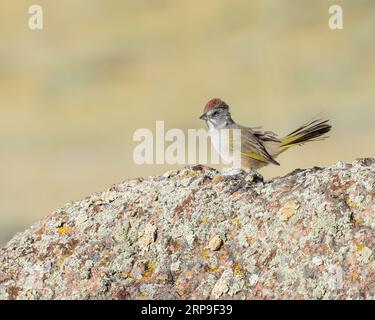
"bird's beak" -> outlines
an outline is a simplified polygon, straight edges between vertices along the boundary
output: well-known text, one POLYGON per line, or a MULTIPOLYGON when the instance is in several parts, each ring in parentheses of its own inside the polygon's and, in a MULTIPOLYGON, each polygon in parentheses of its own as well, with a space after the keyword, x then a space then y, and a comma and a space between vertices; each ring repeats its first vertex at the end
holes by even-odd
POLYGON ((203 120, 207 120, 207 114, 205 113, 206 114, 202 114, 199 119, 203 120))

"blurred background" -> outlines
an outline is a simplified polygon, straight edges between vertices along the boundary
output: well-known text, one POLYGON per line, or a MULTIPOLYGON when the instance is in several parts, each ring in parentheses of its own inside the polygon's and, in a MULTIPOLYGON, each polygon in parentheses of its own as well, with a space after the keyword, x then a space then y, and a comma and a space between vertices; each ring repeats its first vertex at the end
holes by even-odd
POLYGON ((35 2, 20 0, 0 0, 0 245, 4 244, 15 232, 20 231, 67 202, 79 199, 128 178, 158 174, 173 168, 169 166, 139 166, 133 163, 132 155, 135 144, 131 138, 137 128, 155 129, 155 120, 166 120, 166 128, 201 128, 204 124, 198 119, 204 105, 210 98, 220 97, 231 105, 233 117, 241 124, 255 126, 259 125, 282 134, 288 133, 320 112, 330 118, 334 127, 330 139, 291 150, 280 157, 281 167, 271 166, 260 171, 267 177, 282 175, 299 167, 326 166, 341 161, 351 161, 359 157, 374 156, 375 121, 375 1, 280 0, 218 0, 212 1, 190 0, 63 0, 37 0, 44 10, 44 30, 35 32, 28 28, 28 7, 35 2), (333 31, 328 28, 328 6, 339 3, 344 9, 344 30, 333 31))

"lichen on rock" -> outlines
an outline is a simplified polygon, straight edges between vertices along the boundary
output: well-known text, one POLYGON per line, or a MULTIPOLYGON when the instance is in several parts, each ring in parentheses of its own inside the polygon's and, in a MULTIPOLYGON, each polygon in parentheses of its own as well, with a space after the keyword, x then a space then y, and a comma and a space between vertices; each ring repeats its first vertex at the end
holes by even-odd
POLYGON ((16 235, 0 252, 0 299, 375 299, 375 265, 373 252, 375 247, 375 159, 358 159, 351 164, 340 163, 330 167, 297 170, 283 177, 266 180, 253 171, 240 171, 236 174, 226 175, 208 167, 196 166, 168 172, 161 176, 128 180, 114 185, 106 191, 96 193, 81 201, 75 201, 55 211, 25 231, 16 235))

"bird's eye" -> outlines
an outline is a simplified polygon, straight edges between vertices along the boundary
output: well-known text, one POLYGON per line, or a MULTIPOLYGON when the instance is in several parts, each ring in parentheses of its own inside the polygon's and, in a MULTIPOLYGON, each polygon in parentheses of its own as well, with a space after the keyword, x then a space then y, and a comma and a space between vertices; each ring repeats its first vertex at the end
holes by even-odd
POLYGON ((213 117, 215 117, 220 113, 218 111, 214 111, 212 114, 213 117))

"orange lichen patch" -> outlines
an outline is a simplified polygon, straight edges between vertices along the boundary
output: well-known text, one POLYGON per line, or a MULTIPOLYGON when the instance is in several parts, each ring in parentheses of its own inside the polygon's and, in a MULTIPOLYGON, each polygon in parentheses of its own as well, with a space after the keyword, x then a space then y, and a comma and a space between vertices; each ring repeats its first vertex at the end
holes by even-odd
POLYGON ((131 273, 127 272, 122 272, 122 274, 121 274, 123 278, 126 278, 133 279, 134 277, 131 273))
POLYGON ((268 282, 268 286, 273 292, 275 289, 275 281, 274 283, 273 279, 270 279, 268 282))
POLYGON ((216 184, 223 180, 223 177, 219 175, 216 175, 212 180, 213 183, 216 184))
POLYGON ((101 205, 99 204, 94 204, 92 207, 92 211, 95 213, 99 213, 101 210, 101 205))
POLYGON ((160 281, 168 281, 169 279, 169 278, 168 274, 163 274, 159 275, 156 279, 160 281))
POLYGON ((230 196, 235 198, 236 197, 242 194, 240 191, 235 191, 237 192, 232 193, 230 196))
MULTIPOLYGON (((298 293, 297 293, 294 298, 296 300, 304 300, 304 296, 302 294, 298 293)), ((278 299, 282 299, 282 298, 284 295, 285 294, 281 294, 278 298, 278 299)))
POLYGON ((320 264, 322 265, 317 266, 318 271, 322 272, 326 269, 325 268, 324 264, 320 264))
POLYGON ((205 248, 201 251, 200 251, 198 255, 200 255, 198 256, 204 259, 208 259, 209 258, 209 254, 208 256, 210 250, 207 248, 205 248))
POLYGON ((250 246, 256 242, 256 239, 251 237, 247 237, 246 240, 246 241, 250 246))
POLYGON ((63 226, 62 226, 58 228, 57 227, 57 232, 62 235, 69 234, 67 233, 71 232, 72 228, 63 226))
POLYGON ((215 186, 215 190, 216 188, 219 192, 220 191, 224 189, 224 186, 221 184, 216 184, 215 186))
MULTIPOLYGON (((187 270, 183 272, 182 275, 182 279, 189 279, 193 277, 194 276, 194 272, 190 271, 191 270, 187 270)), ((180 279, 176 280, 179 281, 179 280, 180 279)))
POLYGON ((310 257, 311 255, 310 250, 311 252, 311 249, 308 244, 305 244, 301 251, 305 257, 310 257))
POLYGON ((291 201, 287 201, 280 209, 278 213, 278 215, 281 220, 286 221, 295 214, 300 206, 300 205, 297 201, 293 200, 289 200, 291 201))
POLYGON ((257 293, 262 291, 263 289, 263 284, 262 283, 258 283, 255 288, 254 288, 257 293))
POLYGON ((360 281, 361 279, 360 274, 357 270, 353 270, 351 274, 351 277, 352 281, 360 281))

